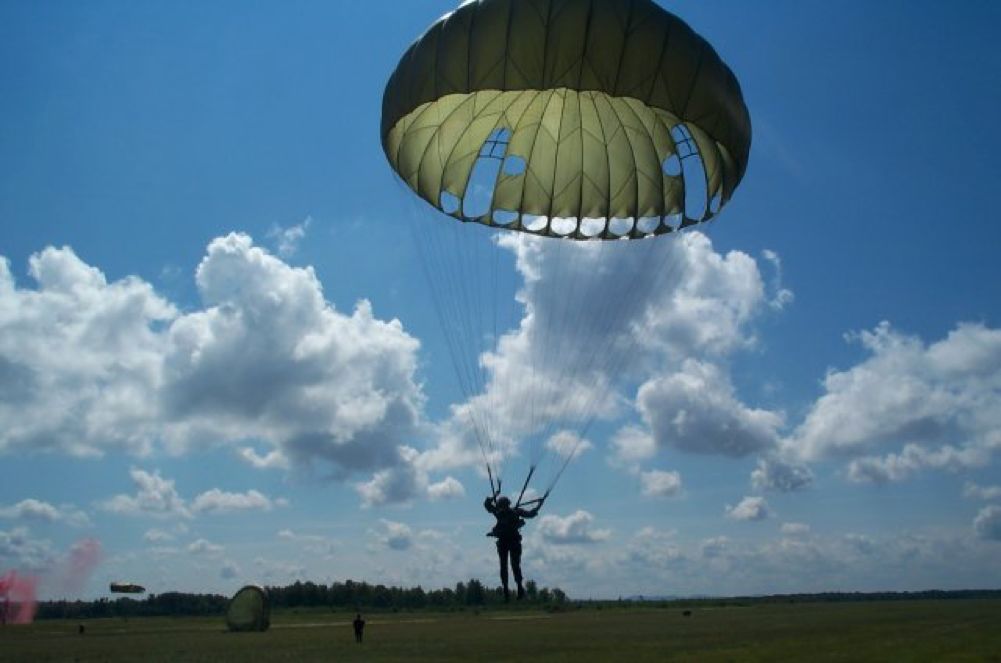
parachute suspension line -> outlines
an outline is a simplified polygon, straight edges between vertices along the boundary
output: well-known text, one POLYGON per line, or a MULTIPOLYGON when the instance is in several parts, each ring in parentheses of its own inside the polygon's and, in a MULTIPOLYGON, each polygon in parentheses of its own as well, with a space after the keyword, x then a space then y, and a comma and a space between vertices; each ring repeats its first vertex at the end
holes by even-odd
MULTIPOLYGON (((442 219, 449 226, 446 230, 453 241, 450 254, 445 261, 454 263, 459 269, 451 281, 460 300, 455 315, 462 330, 458 352, 465 362, 470 379, 470 392, 466 399, 471 414, 475 420, 490 456, 488 463, 492 463, 497 456, 491 408, 484 409, 477 400, 484 392, 485 378, 480 356, 481 333, 483 329, 483 295, 475 289, 484 288, 484 280, 477 278, 476 266, 484 264, 479 255, 482 250, 483 239, 478 232, 470 241, 461 241, 458 235, 460 230, 465 230, 458 223, 442 219)), ((498 480, 500 475, 498 467, 498 480)))
MULTIPOLYGON (((609 381, 628 359, 624 348, 618 347, 629 330, 616 325, 632 319, 638 307, 649 302, 647 295, 660 284, 662 266, 678 267, 677 260, 655 260, 672 238, 611 241, 528 236, 528 242, 541 242, 545 271, 541 281, 522 283, 534 308, 528 351, 531 369, 531 389, 519 388, 510 373, 491 386, 491 402, 485 399, 488 369, 480 359, 480 346, 489 337, 492 350, 499 348, 499 262, 498 231, 485 228, 444 218, 423 219, 426 232, 421 233, 417 222, 410 227, 419 245, 425 276, 431 284, 437 313, 466 405, 470 425, 487 468, 492 493, 499 494, 501 482, 498 447, 498 410, 523 417, 512 432, 527 436, 530 469, 519 498, 520 503, 539 465, 554 465, 545 495, 549 494, 576 455, 599 413, 594 407, 608 394, 609 381), (591 297, 577 294, 589 276, 579 268, 600 269, 609 263, 602 256, 631 251, 638 253, 640 259, 623 262, 629 269, 613 269, 604 285, 612 295, 591 297), (577 432, 570 451, 547 455, 545 447, 561 422, 577 432), (483 306, 490 301, 492 317, 488 336, 483 306), (567 333, 583 336, 585 343, 568 343, 567 333), (517 403, 510 402, 513 394, 521 392, 517 403), (484 279, 483 270, 489 267, 489 275, 484 279)), ((516 297, 509 296, 509 320, 518 303, 516 297)), ((409 196, 414 210, 420 203, 409 196)), ((425 209, 425 216, 439 216, 425 209)))
MULTIPOLYGON (((670 281, 675 281, 679 270, 683 265, 681 261, 676 258, 670 258, 666 260, 657 261, 650 281, 651 291, 660 291, 664 285, 668 285, 670 281)), ((670 237, 667 242, 650 240, 651 250, 647 257, 654 255, 653 246, 660 245, 667 251, 674 253, 673 242, 687 241, 682 232, 670 237)), ((585 436, 595 421, 592 419, 586 423, 581 432, 581 437, 585 436)), ((643 297, 636 305, 649 301, 648 297, 643 297)), ((607 366, 601 370, 610 370, 607 366)))
MULTIPOLYGON (((552 363, 555 352, 554 343, 553 319, 557 317, 558 299, 553 295, 560 290, 560 284, 539 282, 536 289, 540 297, 547 297, 549 301, 537 303, 535 313, 536 333, 541 343, 541 353, 530 352, 533 364, 534 389, 526 395, 530 399, 532 407, 532 417, 529 421, 530 427, 529 434, 533 436, 530 443, 530 464, 533 470, 542 457, 545 436, 537 430, 546 412, 538 413, 539 406, 544 402, 552 404, 555 397, 557 407, 559 394, 540 393, 543 389, 546 393, 551 390, 554 373, 553 368, 560 365, 552 363), (545 328, 540 335, 537 330, 539 314, 545 316, 544 324, 545 328), (534 366, 537 360, 539 365, 537 371, 534 366)), ((556 257, 554 264, 557 268, 562 265, 564 241, 557 239, 547 241, 543 239, 538 241, 550 244, 555 243, 556 257)), ((568 300, 563 300, 564 308, 568 300)))
MULTIPOLYGON (((569 453, 564 449, 556 449, 559 454, 566 454, 558 469, 554 469, 546 490, 547 497, 559 476, 575 455, 583 439, 579 430, 590 420, 597 416, 595 410, 584 407, 587 402, 585 383, 589 376, 595 358, 608 356, 606 346, 613 342, 608 334, 596 333, 600 327, 610 327, 618 317, 612 315, 615 301, 621 301, 621 296, 598 298, 593 303, 589 297, 578 300, 576 292, 578 283, 584 279, 572 268, 582 264, 587 267, 592 255, 585 255, 578 261, 567 261, 574 264, 561 265, 557 272, 557 280, 570 280, 569 284, 553 283, 554 290, 568 293, 566 300, 569 304, 560 311, 560 329, 570 329, 582 334, 583 343, 578 345, 564 342, 559 345, 554 355, 557 367, 566 366, 566 370, 558 369, 551 372, 559 378, 557 388, 565 410, 564 418, 574 422, 577 433, 573 448, 569 453), (586 309, 594 304, 592 311, 586 309)), ((599 243, 571 247, 581 252, 594 251, 600 255, 604 253, 605 243, 599 239, 599 243)), ((542 438, 548 441, 559 423, 558 419, 550 418, 542 432, 542 438)), ((592 397, 599 397, 601 384, 593 384, 592 397)), ((557 462, 555 455, 548 458, 553 463, 557 462)), ((599 266, 605 263, 599 259, 594 263, 599 266)), ((589 380, 587 386, 592 386, 589 380)))
MULTIPOLYGON (((651 239, 626 242, 601 242, 598 246, 601 255, 606 251, 641 251, 640 259, 629 261, 636 269, 619 288, 621 296, 605 297, 599 313, 593 318, 596 322, 589 331, 598 342, 598 346, 588 353, 584 361, 575 362, 577 368, 563 388, 574 388, 574 382, 591 375, 614 377, 628 360, 624 347, 615 347, 623 342, 623 335, 631 330, 625 328, 615 329, 617 323, 634 319, 641 307, 649 303, 649 293, 660 291, 666 277, 674 274, 681 265, 677 259, 663 259, 664 252, 672 252, 670 242, 676 238, 655 240, 651 239)), ((605 385, 598 389, 594 389, 577 399, 574 408, 578 423, 576 439, 570 452, 565 454, 551 476, 545 495, 550 493, 576 455, 598 414, 595 407, 600 399, 606 396, 605 385)), ((619 264, 600 257, 598 264, 619 264)), ((575 329, 580 324, 574 321, 575 329)))
MULTIPOLYGON (((492 333, 489 337, 492 348, 497 342, 498 257, 493 233, 480 238, 471 230, 485 230, 481 228, 464 230, 461 223, 450 223, 453 242, 449 255, 444 258, 443 263, 458 265, 458 273, 449 281, 452 291, 461 302, 455 306, 456 318, 462 326, 461 345, 456 354, 462 357, 470 380, 471 389, 466 397, 467 406, 478 428, 483 429, 479 440, 484 441, 494 462, 500 462, 502 454, 497 453, 496 439, 499 428, 495 404, 487 401, 487 377, 480 347, 486 333, 484 301, 490 301, 493 316, 492 333), (459 241, 459 232, 467 233, 474 241, 464 243, 459 241), (481 278, 482 271, 488 264, 492 269, 490 278, 481 278), (483 287, 490 288, 489 296, 484 298, 483 287), (484 251, 490 251, 490 256, 483 256, 484 251), (463 348, 470 348, 468 354, 463 352, 463 348)), ((475 176, 482 174, 482 179, 492 177, 489 188, 491 200, 499 180, 512 130, 501 125, 503 114, 501 114, 480 150, 473 169, 469 175, 462 198, 458 203, 460 215, 465 216, 468 199, 472 196, 475 207, 481 184, 475 176)), ((491 107, 487 103, 474 115, 477 119, 491 107)), ((499 466, 496 470, 498 487, 501 479, 499 466)), ((488 205, 487 215, 493 207, 488 205)))
MULTIPOLYGON (((600 412, 593 407, 607 395, 607 384, 590 381, 590 377, 613 377, 628 359, 621 345, 626 328, 617 326, 623 321, 633 319, 637 309, 650 301, 646 295, 660 288, 666 275, 674 274, 683 262, 665 258, 672 240, 682 241, 678 234, 668 238, 622 241, 574 241, 569 239, 532 237, 529 241, 543 242, 546 273, 541 281, 520 286, 535 291, 528 301, 534 305, 534 337, 528 340, 542 351, 530 351, 533 389, 518 389, 511 374, 492 387, 503 391, 504 405, 510 406, 511 387, 521 394, 523 405, 515 414, 530 412, 522 427, 531 438, 530 471, 518 500, 522 503, 528 486, 544 465, 553 467, 544 495, 548 496, 575 457, 600 412), (611 263, 605 254, 626 251, 638 251, 638 258, 624 262, 630 269, 608 275, 609 297, 579 293, 585 280, 575 251, 594 251, 584 257, 583 269, 596 269, 611 263), (577 432, 571 450, 547 455, 544 446, 563 419, 577 432), (582 343, 569 343, 563 331, 584 335, 582 343), (545 407, 555 392, 556 409, 545 407), (582 384, 596 388, 579 389, 582 384)), ((496 232, 475 234, 475 239, 486 239, 478 245, 470 241, 469 232, 481 229, 447 219, 431 218, 411 225, 425 277, 432 283, 432 298, 457 380, 466 401, 470 427, 484 461, 492 494, 499 495, 501 482, 495 432, 498 426, 494 403, 474 399, 485 392, 487 369, 478 359, 482 340, 489 338, 492 348, 497 348, 502 334, 518 328, 516 323, 504 327, 499 302, 503 294, 508 303, 508 320, 528 311, 516 305, 517 281, 509 290, 499 287, 501 259, 496 232), (484 313, 481 306, 493 301, 492 312, 484 313), (483 279, 482 270, 489 266, 490 274, 483 279), (486 285, 490 292, 485 294, 478 285, 486 285)))
MULTIPOLYGON (((581 378, 587 379, 593 372, 598 379, 616 374, 626 361, 626 355, 623 348, 615 348, 614 345, 621 342, 624 329, 613 329, 617 320, 630 320, 648 300, 649 293, 658 291, 662 282, 663 266, 666 262, 673 274, 680 262, 676 260, 658 260, 651 266, 651 260, 661 254, 661 249, 671 252, 668 240, 637 239, 629 242, 629 249, 641 252, 642 259, 624 287, 620 286, 622 295, 601 299, 601 314, 596 317, 597 325, 591 325, 599 346, 587 354, 582 347, 577 351, 585 355, 584 360, 567 362, 574 370, 564 374, 559 390, 568 399, 567 390, 575 388, 581 378)), ((577 416, 573 417, 579 422, 578 434, 571 451, 566 455, 552 479, 550 491, 575 456, 585 436, 597 417, 594 407, 604 395, 603 389, 609 385, 602 384, 599 389, 584 390, 571 408, 577 416)), ((577 307, 572 329, 579 329, 581 320, 588 318, 583 307, 577 307)), ((557 422, 550 419, 542 436, 543 440, 551 435, 557 422)), ((604 253, 606 246, 617 244, 614 250, 623 248, 621 243, 599 241, 599 253, 604 253)), ((557 347, 557 365, 561 365, 565 347, 570 345, 564 342, 557 347)), ((576 301, 574 291, 578 278, 570 282, 570 301, 576 301)), ((634 226, 641 224, 642 218, 632 218, 634 226)), ((561 293, 566 288, 557 288, 561 293)), ((630 262, 636 268, 636 261, 630 262)), ((602 260, 598 264, 608 264, 602 260)), ((547 352, 548 357, 555 356, 547 352)))
MULTIPOLYGON (((447 288, 448 284, 463 280, 456 272, 455 261, 443 259, 447 254, 443 246, 445 242, 436 232, 448 232, 443 226, 447 225, 449 220, 421 219, 422 211, 418 207, 421 203, 407 195, 412 221, 410 229, 413 236, 422 270, 430 288, 436 316, 449 353, 454 374, 461 393, 467 403, 477 392, 475 375, 462 351, 464 330, 461 325, 449 324, 449 320, 463 320, 455 288, 447 288)), ((492 490, 494 482, 491 460, 495 450, 484 421, 480 419, 477 408, 471 406, 467 412, 473 435, 487 468, 492 490)), ((407 186, 397 175, 396 180, 401 188, 407 186)), ((500 479, 499 474, 495 483, 499 493, 500 479)))
MULTIPOLYGON (((678 237, 682 232, 677 232, 666 238, 658 240, 647 238, 629 242, 629 247, 643 251, 640 269, 634 272, 627 287, 622 290, 628 293, 634 293, 641 296, 614 298, 621 312, 616 312, 614 318, 632 319, 639 312, 638 308, 650 301, 650 293, 659 292, 667 279, 673 279, 682 262, 677 259, 656 260, 651 266, 652 257, 659 255, 661 249, 668 253, 675 253, 672 241, 685 241, 678 237)), ((582 369, 586 375, 594 368, 597 360, 598 375, 610 375, 624 364, 625 352, 608 352, 604 349, 589 356, 582 369)), ((557 481, 576 452, 583 438, 594 423, 595 415, 586 416, 572 451, 553 478, 552 486, 557 481)), ((702 165, 697 145, 690 156, 697 160, 702 181, 698 182, 707 194, 710 188, 707 181, 708 175, 702 165)), ((609 333, 610 329, 599 334, 597 338, 604 339, 606 346, 617 341, 618 334, 609 333)), ((582 413, 592 412, 601 391, 594 391, 582 413)), ((683 187, 690 179, 685 172, 682 181, 683 187)), ((682 135, 691 143, 691 136, 685 131, 682 135)), ((672 144, 676 139, 675 134, 670 133, 672 144)), ((633 223, 638 224, 642 219, 633 218, 633 223)), ((706 211, 711 206, 707 200, 706 211)))

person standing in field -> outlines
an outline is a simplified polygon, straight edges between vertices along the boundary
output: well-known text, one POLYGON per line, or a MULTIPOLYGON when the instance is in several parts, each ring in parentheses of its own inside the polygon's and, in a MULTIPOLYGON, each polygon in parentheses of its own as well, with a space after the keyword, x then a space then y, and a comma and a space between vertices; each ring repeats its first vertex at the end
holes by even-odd
POLYGON ((524 526, 526 518, 534 518, 542 507, 540 502, 534 509, 512 508, 510 499, 505 496, 485 498, 484 508, 496 517, 496 525, 487 535, 495 537, 500 567, 500 576, 506 602, 510 599, 508 579, 508 558, 516 582, 518 599, 523 599, 525 594, 522 582, 522 573, 520 564, 522 552, 520 528, 524 526))
POLYGON ((363 639, 363 633, 366 622, 362 618, 359 612, 356 616, 352 623, 355 637, 356 643, 362 643, 363 639))

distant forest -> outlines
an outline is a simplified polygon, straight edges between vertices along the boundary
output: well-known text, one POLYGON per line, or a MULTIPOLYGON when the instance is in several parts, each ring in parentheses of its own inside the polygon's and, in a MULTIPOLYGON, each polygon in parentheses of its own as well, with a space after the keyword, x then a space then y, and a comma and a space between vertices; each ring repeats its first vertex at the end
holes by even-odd
MULTIPOLYGON (((419 586, 411 588, 391 587, 351 581, 329 585, 298 581, 290 585, 266 587, 273 609, 296 608, 327 608, 335 610, 397 611, 402 610, 456 610, 504 603, 501 588, 488 588, 475 578, 465 582, 460 582, 453 588, 426 590, 419 586)), ((127 597, 89 601, 39 601, 36 619, 69 619, 111 617, 169 616, 198 616, 223 615, 230 598, 220 595, 167 592, 138 599, 127 597)), ((539 606, 561 606, 569 602, 567 595, 559 588, 541 588, 532 580, 525 584, 526 598, 520 603, 539 606)))
MULTIPOLYGON (((501 588, 487 588, 478 580, 472 579, 467 582, 460 582, 453 588, 426 590, 420 587, 402 588, 351 581, 326 585, 309 582, 296 582, 290 585, 267 587, 273 609, 324 608, 334 611, 361 611, 384 612, 428 610, 445 611, 473 609, 504 604, 501 588)), ((652 598, 637 596, 615 600, 572 601, 560 588, 540 588, 530 580, 526 585, 526 598, 519 605, 550 610, 577 608, 608 609, 641 605, 662 608, 740 606, 774 603, 795 603, 969 599, 1001 599, 1001 590, 933 590, 913 592, 838 592, 740 597, 652 598)), ((39 603, 36 619, 73 619, 113 617, 178 616, 211 616, 224 614, 230 598, 222 595, 167 592, 137 600, 129 597, 91 601, 47 601, 39 603)))

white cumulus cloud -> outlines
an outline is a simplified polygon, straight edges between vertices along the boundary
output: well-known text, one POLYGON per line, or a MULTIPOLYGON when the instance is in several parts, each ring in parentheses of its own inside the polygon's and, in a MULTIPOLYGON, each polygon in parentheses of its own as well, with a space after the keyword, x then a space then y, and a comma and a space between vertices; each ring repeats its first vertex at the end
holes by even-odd
POLYGON ((971 481, 964 485, 963 495, 969 499, 990 500, 1001 499, 1001 485, 982 486, 971 481))
POLYGON ((377 543, 380 547, 398 551, 410 549, 415 544, 415 534, 409 526, 403 523, 384 519, 380 519, 378 527, 369 532, 375 539, 377 543))
POLYGON ((633 565, 638 565, 644 575, 648 572, 650 567, 659 568, 678 568, 686 562, 686 556, 675 540, 675 532, 660 530, 651 526, 647 526, 637 531, 627 545, 624 558, 627 563, 633 565))
POLYGON ((925 468, 945 470, 956 472, 987 464, 989 457, 985 449, 977 447, 967 447, 959 448, 949 445, 936 449, 927 449, 916 444, 907 444, 899 454, 893 452, 883 457, 867 456, 852 460, 848 466, 848 477, 851 481, 859 483, 884 483, 904 480, 925 468))
POLYGON ((283 258, 290 258, 298 252, 299 246, 307 231, 313 221, 312 217, 308 217, 300 223, 287 227, 283 227, 277 224, 273 225, 268 233, 268 237, 274 240, 277 253, 283 258))
POLYGON ((680 474, 675 471, 652 470, 647 472, 641 472, 640 477, 643 495, 651 497, 673 497, 679 495, 682 489, 682 480, 680 474))
POLYGON ((244 493, 227 492, 214 488, 199 495, 192 501, 191 508, 195 513, 228 513, 238 511, 271 511, 274 505, 271 499, 256 490, 250 490, 244 493))
POLYGON ((657 452, 657 445, 652 434, 636 426, 630 425, 619 430, 612 438, 611 443, 613 454, 610 462, 614 465, 624 465, 628 467, 638 466, 640 462, 653 458, 657 452))
POLYGON ((176 318, 177 308, 156 294, 151 285, 133 277, 109 284, 101 272, 85 263, 70 249, 49 247, 29 259, 29 274, 38 287, 30 289, 17 288, 6 260, 0 257, 0 451, 57 451, 78 456, 97 455, 108 449, 123 449, 140 455, 149 451, 157 435, 158 395, 165 344, 164 335, 155 328, 176 318))
POLYGON ((0 507, 0 518, 19 520, 32 520, 46 522, 54 522, 60 520, 62 515, 56 507, 46 502, 28 498, 8 507, 0 507))
POLYGON ((781 525, 781 533, 788 536, 799 536, 807 534, 810 532, 810 526, 804 523, 794 522, 786 522, 781 525))
POLYGON ((213 543, 203 538, 199 538, 187 546, 187 550, 190 554, 198 556, 216 557, 222 554, 224 550, 224 546, 213 543))
MULTIPOLYGON (((351 313, 342 313, 324 298, 323 289, 311 268, 294 268, 256 245, 247 235, 235 233, 211 241, 195 275, 202 306, 183 312, 136 276, 112 282, 68 248, 47 248, 29 259, 29 273, 35 287, 16 285, 7 261, 0 257, 0 451, 49 451, 92 456, 118 449, 142 456, 162 446, 175 453, 206 444, 232 444, 241 458, 256 467, 318 466, 334 477, 396 468, 404 461, 397 448, 415 438, 425 397, 416 378, 419 344, 397 320, 378 320, 368 301, 359 301, 351 313)), ((109 507, 122 511, 156 509, 155 505, 120 499, 109 507)))
POLYGON ((761 497, 747 496, 742 499, 737 505, 733 506, 727 505, 725 511, 726 517, 733 520, 742 521, 759 521, 767 518, 772 514, 765 499, 761 497))
POLYGON ((973 524, 974 530, 980 538, 991 541, 1001 541, 1001 506, 995 505, 989 505, 980 510, 975 519, 973 524))
POLYGON ((641 386, 637 398, 639 411, 650 428, 657 445, 664 448, 672 448, 691 453, 738 457, 775 448, 779 439, 778 431, 783 424, 782 415, 771 411, 750 408, 738 400, 727 375, 718 367, 712 364, 695 360, 685 360, 678 372, 652 379, 641 386))
POLYGON ((44 501, 32 498, 28 498, 6 507, 0 507, 0 519, 30 522, 53 523, 62 523, 79 527, 90 524, 90 520, 86 513, 72 505, 66 504, 56 506, 44 501))
POLYGON ((397 452, 401 460, 396 466, 376 472, 368 481, 356 483, 354 487, 361 498, 363 507, 379 506, 385 504, 407 502, 427 491, 427 475, 415 464, 419 452, 409 447, 400 447, 397 452))
POLYGON ((787 451, 807 460, 826 458, 848 458, 850 479, 857 481, 900 481, 926 468, 961 471, 989 463, 991 455, 1001 447, 1001 331, 978 324, 959 324, 945 339, 928 344, 916 337, 905 335, 884 322, 872 330, 851 335, 869 355, 863 361, 846 370, 830 370, 824 381, 824 393, 814 404, 803 421, 784 444, 787 451))
POLYGON ((175 538, 173 535, 163 530, 155 528, 145 531, 143 538, 146 542, 153 543, 159 543, 171 541, 175 538))
POLYGON ((556 433, 551 436, 546 440, 545 445, 547 449, 563 459, 571 457, 575 458, 594 447, 592 443, 573 432, 564 430, 556 433))
POLYGON ((131 468, 130 476, 136 488, 135 495, 119 494, 101 503, 100 507, 104 510, 112 513, 128 515, 151 515, 161 517, 191 517, 191 512, 177 491, 173 480, 162 478, 158 470, 150 473, 138 468, 131 468))
POLYGON ((612 532, 607 529, 597 529, 593 528, 594 516, 585 510, 578 510, 568 516, 546 515, 541 518, 537 530, 547 542, 555 544, 587 544, 600 542, 608 539, 612 532))
POLYGON ((708 362, 697 362, 677 371, 686 357, 719 357, 756 343, 747 325, 767 306, 768 293, 755 260, 740 252, 717 254, 706 236, 693 232, 665 242, 605 242, 575 243, 543 242, 522 234, 502 234, 496 243, 513 254, 522 283, 516 299, 523 314, 512 330, 501 335, 492 350, 489 345, 466 359, 469 366, 482 368, 484 390, 455 408, 449 425, 443 426, 437 447, 421 456, 428 470, 481 462, 476 443, 488 430, 492 452, 502 456, 514 454, 518 439, 529 439, 540 430, 572 429, 594 419, 610 419, 627 412, 629 399, 623 390, 627 383, 648 382, 637 404, 648 424, 656 424, 652 434, 635 426, 626 426, 613 438, 611 462, 634 472, 661 447, 674 446, 703 453, 739 455, 774 447, 782 415, 749 408, 738 401, 724 371, 708 362), (657 396, 682 396, 685 412, 667 436, 663 412, 655 412, 657 396), (658 380, 665 366, 675 379, 658 380), (596 296, 571 296, 567 293, 592 293, 596 296))
POLYGON ((238 450, 238 457, 250 465, 258 469, 287 469, 289 465, 287 457, 280 451, 276 449, 263 454, 258 454, 253 448, 245 447, 238 450))
POLYGON ((466 493, 464 486, 455 478, 449 476, 441 481, 429 485, 427 490, 429 498, 434 501, 439 501, 453 499, 458 499, 464 497, 466 493))
POLYGON ((793 462, 789 462, 774 456, 759 458, 757 468, 751 472, 751 487, 759 491, 794 492, 810 487, 813 482, 813 475, 810 469, 804 465, 793 462))
POLYGON ((51 567, 57 557, 50 541, 42 539, 36 539, 32 537, 28 529, 23 527, 16 527, 8 531, 0 530, 0 568, 8 569, 12 568, 33 571, 39 571, 51 567))

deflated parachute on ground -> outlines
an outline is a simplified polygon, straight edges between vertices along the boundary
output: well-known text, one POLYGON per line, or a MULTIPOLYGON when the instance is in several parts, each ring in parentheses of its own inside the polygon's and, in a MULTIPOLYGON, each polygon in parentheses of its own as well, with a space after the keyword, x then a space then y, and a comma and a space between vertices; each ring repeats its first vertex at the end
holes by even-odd
POLYGON ((481 0, 468 2, 432 25, 404 54, 385 89, 381 128, 383 148, 395 172, 424 200, 453 217, 546 235, 607 239, 665 233, 709 218, 727 202, 746 171, 752 128, 738 82, 712 47, 685 23, 650 0, 481 0), (685 203, 685 179, 681 161, 697 155, 703 165, 705 202, 694 216, 685 203), (469 185, 477 161, 483 156, 496 158, 497 168, 488 205, 471 203, 469 185), (632 219, 628 226, 612 224, 611 219, 632 219))
POLYGON ((232 631, 266 631, 270 625, 270 601, 266 590, 260 586, 248 585, 240 589, 232 598, 227 609, 226 620, 228 628, 232 631))

